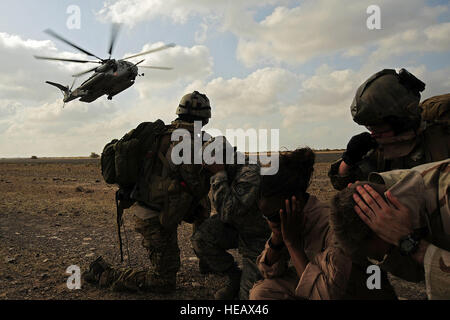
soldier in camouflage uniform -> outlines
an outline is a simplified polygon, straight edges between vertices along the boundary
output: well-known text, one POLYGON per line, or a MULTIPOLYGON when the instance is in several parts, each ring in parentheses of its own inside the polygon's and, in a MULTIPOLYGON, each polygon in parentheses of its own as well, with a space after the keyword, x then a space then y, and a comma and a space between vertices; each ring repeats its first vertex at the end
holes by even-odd
POLYGON ((450 299, 450 158, 442 161, 426 164, 407 170, 396 170, 383 173, 370 173, 368 182, 361 182, 343 190, 333 199, 333 211, 331 215, 331 226, 343 248, 352 255, 362 255, 374 258, 372 262, 378 264, 382 268, 408 281, 419 281, 425 279, 429 299, 450 299))
POLYGON ((240 298, 244 300, 248 300, 248 292, 255 282, 260 279, 261 275, 255 263, 257 257, 264 247, 266 241, 270 234, 270 230, 257 205, 260 188, 260 166, 256 164, 236 164, 236 160, 239 155, 224 137, 219 137, 224 140, 223 147, 224 152, 234 160, 232 165, 229 161, 221 161, 211 165, 205 165, 213 174, 211 182, 212 201, 217 213, 204 222, 193 236, 191 240, 195 251, 199 258, 205 261, 214 272, 223 274, 228 277, 226 286, 215 293, 215 299, 219 300, 240 298), (242 274, 233 257, 227 250, 237 248, 243 259, 242 274))
POLYGON ((84 280, 93 283, 99 283, 101 287, 111 287, 117 291, 146 291, 166 293, 176 290, 176 275, 180 266, 180 253, 177 241, 177 227, 183 220, 192 223, 196 226, 209 216, 209 201, 205 201, 210 187, 209 182, 210 174, 203 169, 201 164, 185 163, 177 165, 172 162, 171 151, 177 144, 185 139, 190 139, 191 154, 193 154, 194 140, 194 122, 200 122, 202 127, 208 123, 211 113, 208 97, 195 91, 182 97, 176 113, 178 117, 168 128, 167 133, 160 138, 159 161, 155 162, 150 181, 146 181, 144 177, 139 178, 131 197, 137 201, 132 209, 135 220, 135 230, 143 236, 142 243, 148 253, 153 268, 144 270, 135 270, 131 268, 119 269, 114 269, 100 257, 91 264, 89 271, 84 274, 84 280), (162 194, 162 202, 144 203, 139 199, 158 193, 159 187, 165 185, 168 181, 172 181, 167 194, 162 194), (180 141, 171 141, 171 134, 177 129, 184 129, 185 133, 180 141))
POLYGON ((405 169, 431 162, 445 159, 450 156, 450 142, 448 122, 435 121, 428 116, 422 119, 419 105, 420 93, 426 85, 404 69, 397 74, 395 70, 385 69, 373 75, 358 88, 351 107, 351 112, 355 122, 368 128, 371 133, 365 132, 351 138, 341 159, 332 164, 328 174, 334 187, 338 190, 342 190, 350 183, 360 180, 367 180, 369 172, 382 172, 397 169, 405 169))

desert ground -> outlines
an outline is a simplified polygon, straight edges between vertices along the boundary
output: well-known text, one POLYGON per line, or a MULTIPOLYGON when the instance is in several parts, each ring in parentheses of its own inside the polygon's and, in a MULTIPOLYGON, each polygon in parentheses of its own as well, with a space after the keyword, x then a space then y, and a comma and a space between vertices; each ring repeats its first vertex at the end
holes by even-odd
MULTIPOLYGON (((121 293, 100 289, 84 282, 80 290, 69 290, 66 285, 67 278, 66 269, 72 265, 78 265, 82 272, 87 269, 90 262, 100 255, 115 266, 128 266, 128 260, 132 267, 143 268, 149 265, 145 250, 141 245, 141 236, 133 230, 132 218, 125 213, 125 233, 123 235, 125 255, 129 247, 129 259, 125 256, 125 262, 120 263, 116 228, 114 194, 116 187, 105 183, 101 177, 99 159, 60 159, 41 158, 39 159, 0 159, 0 299, 212 299, 214 292, 224 284, 224 278, 218 275, 201 275, 198 271, 198 261, 191 247, 189 239, 192 232, 192 226, 184 222, 178 229, 179 244, 181 251, 181 268, 177 278, 178 288, 175 293, 166 295, 121 293)), ((328 201, 335 192, 330 183, 327 174, 330 162, 338 158, 339 154, 331 152, 318 153, 313 181, 309 191, 321 200, 328 201)), ((414 284, 390 277, 400 299, 426 299, 424 283, 414 284)))

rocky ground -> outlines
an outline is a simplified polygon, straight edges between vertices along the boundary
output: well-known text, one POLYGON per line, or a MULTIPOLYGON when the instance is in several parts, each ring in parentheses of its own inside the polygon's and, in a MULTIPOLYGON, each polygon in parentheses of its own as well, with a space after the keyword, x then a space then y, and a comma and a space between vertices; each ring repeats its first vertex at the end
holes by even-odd
MULTIPOLYGON (((0 167, 0 299, 211 299, 214 292, 224 284, 224 279, 217 275, 202 276, 198 271, 198 261, 191 247, 189 239, 192 231, 191 225, 183 223, 179 228, 179 240, 182 264, 178 277, 178 289, 175 293, 166 295, 117 293, 106 290, 101 290, 83 282, 81 290, 68 290, 66 283, 68 276, 66 269, 72 265, 78 265, 82 271, 87 269, 89 262, 99 255, 115 265, 121 266, 116 231, 114 197, 115 187, 107 185, 102 179, 98 159, 1 159, 0 167)), ((129 260, 132 267, 143 268, 147 265, 146 253, 140 243, 142 237, 133 230, 132 219, 125 215, 125 234, 123 234, 125 254, 129 253, 122 265, 126 266, 129 260)), ((324 153, 318 155, 315 173, 310 192, 326 202, 335 192, 328 181, 327 172, 330 162, 339 156, 334 153, 324 153)), ((405 299, 426 299, 424 283, 414 284, 391 277, 392 282, 400 298, 405 299)))

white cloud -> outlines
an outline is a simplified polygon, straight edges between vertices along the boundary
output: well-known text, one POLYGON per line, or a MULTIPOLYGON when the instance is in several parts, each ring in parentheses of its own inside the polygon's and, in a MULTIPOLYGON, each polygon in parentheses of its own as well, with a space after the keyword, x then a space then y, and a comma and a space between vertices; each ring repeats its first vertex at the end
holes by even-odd
POLYGON ((263 6, 281 1, 269 0, 250 0, 238 2, 236 1, 210 0, 118 0, 116 1, 106 1, 102 9, 97 14, 102 19, 119 23, 123 23, 133 27, 136 23, 147 20, 152 20, 156 18, 166 17, 170 19, 175 23, 181 24, 185 23, 191 16, 198 15, 210 15, 214 16, 221 15, 230 10, 237 8, 245 8, 253 6, 263 6))
POLYGON ((450 22, 446 23, 442 23, 429 26, 424 29, 416 28, 406 30, 382 39, 378 42, 379 46, 371 55, 370 58, 373 61, 382 61, 393 56, 400 56, 412 52, 416 53, 435 52, 444 52, 450 50, 450 22))
POLYGON ((287 70, 279 68, 264 68, 256 71, 244 78, 237 78, 225 79, 220 77, 212 80, 205 84, 201 82, 194 82, 185 90, 188 92, 194 90, 199 90, 203 91, 212 98, 211 102, 213 106, 213 118, 222 120, 232 115, 248 116, 259 116, 278 111, 279 106, 283 104, 291 91, 299 84, 299 76, 287 70))
MULTIPOLYGON (((371 44, 377 45, 378 41, 397 34, 409 29, 420 30, 436 23, 438 16, 448 9, 445 7, 427 7, 425 0, 410 0, 406 6, 403 2, 381 0, 377 2, 381 9, 382 30, 369 30, 366 26, 366 8, 372 3, 368 1, 332 0, 322 0, 314 1, 310 0, 303 2, 298 6, 292 8, 278 7, 261 22, 247 23, 243 29, 237 20, 229 24, 229 28, 239 37, 239 43, 237 51, 238 57, 247 65, 254 65, 259 63, 278 62, 303 63, 314 57, 333 54, 343 50, 345 56, 356 56, 366 52, 365 46, 371 44)), ((428 31, 433 34, 437 31, 444 34, 446 27, 436 26, 434 30, 428 31)), ((441 38, 446 38, 443 34, 441 38)))

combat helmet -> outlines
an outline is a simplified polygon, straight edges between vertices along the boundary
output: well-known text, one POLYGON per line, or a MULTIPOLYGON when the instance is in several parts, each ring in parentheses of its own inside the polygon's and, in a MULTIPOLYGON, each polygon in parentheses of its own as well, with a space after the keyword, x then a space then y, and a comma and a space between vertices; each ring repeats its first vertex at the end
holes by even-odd
POLYGON ((391 125, 395 132, 401 132, 411 128, 415 129, 420 125, 421 117, 421 111, 419 107, 420 93, 426 88, 424 83, 406 70, 402 68, 398 73, 392 69, 385 69, 374 74, 359 87, 354 98, 350 108, 353 119, 356 123, 366 126, 377 125, 387 123, 391 125))
POLYGON ((204 94, 199 93, 198 91, 194 91, 194 92, 187 94, 183 96, 175 113, 180 117, 185 117, 195 120, 204 120, 206 123, 211 117, 211 108, 210 103, 208 97, 204 94))

